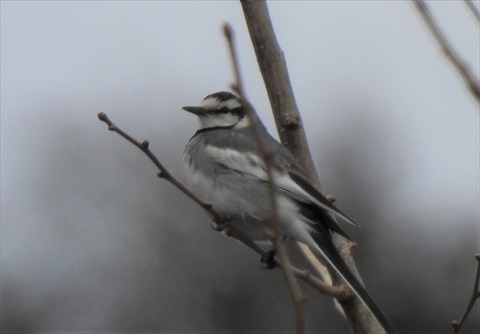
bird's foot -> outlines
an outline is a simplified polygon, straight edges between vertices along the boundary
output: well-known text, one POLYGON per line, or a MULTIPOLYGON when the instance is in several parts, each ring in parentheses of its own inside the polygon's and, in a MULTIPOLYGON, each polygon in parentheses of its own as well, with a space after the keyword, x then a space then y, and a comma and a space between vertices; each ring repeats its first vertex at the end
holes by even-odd
POLYGON ((272 249, 265 255, 261 257, 260 261, 265 264, 265 267, 262 269, 267 269, 271 270, 275 268, 277 264, 275 259, 276 251, 275 249, 272 249))
POLYGON ((223 220, 219 221, 218 221, 214 219, 211 220, 211 226, 215 231, 222 232, 226 230, 231 226, 231 222, 234 220, 235 216, 226 216, 228 215, 224 216, 223 220))

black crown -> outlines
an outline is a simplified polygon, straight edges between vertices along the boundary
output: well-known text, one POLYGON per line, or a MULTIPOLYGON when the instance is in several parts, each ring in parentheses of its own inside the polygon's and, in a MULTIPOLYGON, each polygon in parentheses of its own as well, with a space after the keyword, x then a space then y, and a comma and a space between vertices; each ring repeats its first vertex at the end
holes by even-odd
POLYGON ((209 95, 205 97, 205 99, 210 98, 216 98, 218 101, 223 102, 232 99, 237 99, 237 96, 230 92, 225 91, 221 91, 209 95))

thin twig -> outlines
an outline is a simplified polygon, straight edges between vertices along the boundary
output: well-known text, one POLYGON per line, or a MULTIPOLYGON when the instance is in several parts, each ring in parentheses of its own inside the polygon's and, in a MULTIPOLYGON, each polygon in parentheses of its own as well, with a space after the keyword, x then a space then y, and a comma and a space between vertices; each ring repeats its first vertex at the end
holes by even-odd
POLYGON ((258 145, 265 164, 268 177, 268 186, 271 209, 271 225, 274 233, 272 237, 277 255, 280 261, 284 263, 284 268, 283 272, 287 283, 294 307, 296 318, 297 333, 302 334, 306 333, 305 298, 302 293, 291 267, 289 256, 285 246, 282 241, 283 229, 280 223, 278 212, 278 202, 274 185, 274 177, 272 165, 273 152, 269 151, 265 142, 265 138, 262 134, 263 129, 260 123, 250 105, 246 99, 239 67, 239 63, 233 39, 233 30, 229 24, 225 24, 223 30, 228 43, 235 74, 236 83, 232 86, 239 96, 249 121, 251 125, 253 134, 258 145))
POLYGON ((473 1, 469 0, 464 0, 464 2, 467 6, 469 10, 475 18, 478 24, 479 22, 480 24, 480 13, 479 11, 474 4, 473 1))
POLYGON ((170 182, 182 192, 199 205, 206 210, 213 216, 216 221, 220 222, 225 220, 223 216, 212 208, 212 205, 201 200, 192 192, 185 186, 175 178, 170 173, 149 149, 149 143, 146 139, 142 142, 137 141, 114 124, 105 113, 101 112, 97 114, 99 119, 107 124, 110 131, 114 131, 134 145, 147 155, 150 160, 155 164, 159 171, 157 174, 160 178, 163 178, 170 182))
MULTIPOLYGON (((98 118, 103 122, 107 124, 109 130, 115 132, 127 140, 138 148, 147 155, 150 160, 155 164, 159 171, 157 175, 171 183, 177 188, 205 210, 214 218, 215 222, 221 223, 225 221, 224 217, 213 208, 211 204, 204 202, 193 193, 172 175, 168 171, 154 154, 149 149, 148 141, 141 142, 136 140, 113 123, 105 113, 99 113, 98 118)), ((333 297, 345 299, 349 295, 346 291, 330 285, 326 284, 306 271, 296 268, 290 264, 289 266, 294 275, 322 293, 333 297)), ((224 229, 225 234, 238 240, 263 257, 270 255, 265 251, 257 246, 258 245, 248 238, 232 226, 229 226, 224 229)), ((287 265, 277 260, 277 267, 283 270, 287 265)))
POLYGON ((470 299, 466 309, 460 319, 452 321, 451 324, 454 334, 458 334, 466 320, 472 309, 477 300, 480 299, 480 252, 474 256, 477 261, 477 269, 474 282, 473 291, 470 299))
MULTIPOLYGON (((350 296, 350 291, 343 287, 339 287, 326 283, 312 274, 309 270, 302 270, 290 264, 288 265, 294 276, 303 281, 317 290, 321 293, 341 300, 347 300, 350 296)), ((236 239, 260 255, 264 258, 268 257, 270 254, 261 248, 254 242, 232 226, 224 231, 227 235, 236 239)), ((276 260, 276 267, 280 269, 285 270, 286 265, 278 257, 276 260)))
POLYGON ((475 77, 466 63, 455 50, 446 38, 431 14, 427 4, 422 0, 413 0, 419 13, 444 54, 461 76, 473 96, 480 102, 480 85, 479 78, 475 77))

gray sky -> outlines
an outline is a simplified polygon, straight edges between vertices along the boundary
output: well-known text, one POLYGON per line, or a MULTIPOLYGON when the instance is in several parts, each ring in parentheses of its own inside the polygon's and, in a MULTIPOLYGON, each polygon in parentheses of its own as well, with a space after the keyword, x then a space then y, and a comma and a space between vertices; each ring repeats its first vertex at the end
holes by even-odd
MULTIPOLYGON (((185 180, 181 158, 184 147, 198 123, 180 107, 197 103, 209 93, 227 89, 233 77, 220 25, 227 20, 235 29, 247 94, 271 132, 276 132, 239 3, 235 1, 102 1, 1 1, 1 257, 3 329, 55 331, 78 330, 218 331, 293 329, 286 291, 268 291, 273 280, 282 289, 281 275, 259 271, 255 255, 210 230, 207 216, 165 182, 157 181, 154 167, 129 144, 109 131, 95 117, 101 110, 138 139, 148 138, 161 159, 181 180, 185 180), (251 310, 268 308, 268 316, 253 318, 251 310), (232 302, 242 297, 246 304, 232 302)), ((358 257, 368 286, 398 327, 405 330, 448 329, 448 323, 463 311, 473 278, 473 254, 479 250, 479 106, 450 64, 445 60, 409 1, 277 1, 269 4, 272 20, 285 56, 316 164, 326 191, 337 196, 339 206, 363 226, 351 233, 360 241, 358 257), (423 322, 408 324, 410 307, 392 306, 407 293, 427 314, 423 322), (420 288, 431 292, 428 297, 415 292, 420 288)), ((474 73, 480 75, 479 26, 461 2, 456 1, 431 2, 432 11, 474 73)), ((325 298, 311 303, 311 330, 347 330, 325 298), (333 319, 315 319, 317 308, 324 308, 333 319)))

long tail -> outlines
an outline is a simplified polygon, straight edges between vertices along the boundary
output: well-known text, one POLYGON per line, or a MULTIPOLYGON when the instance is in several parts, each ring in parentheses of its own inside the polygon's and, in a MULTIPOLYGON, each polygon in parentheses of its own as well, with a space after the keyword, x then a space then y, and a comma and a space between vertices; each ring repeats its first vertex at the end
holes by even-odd
POLYGON ((396 334, 394 329, 380 309, 359 281, 352 273, 341 257, 334 245, 329 232, 326 233, 315 233, 312 236, 318 246, 315 250, 319 251, 322 256, 338 273, 350 287, 360 300, 364 303, 377 319, 386 331, 388 334, 396 334))

